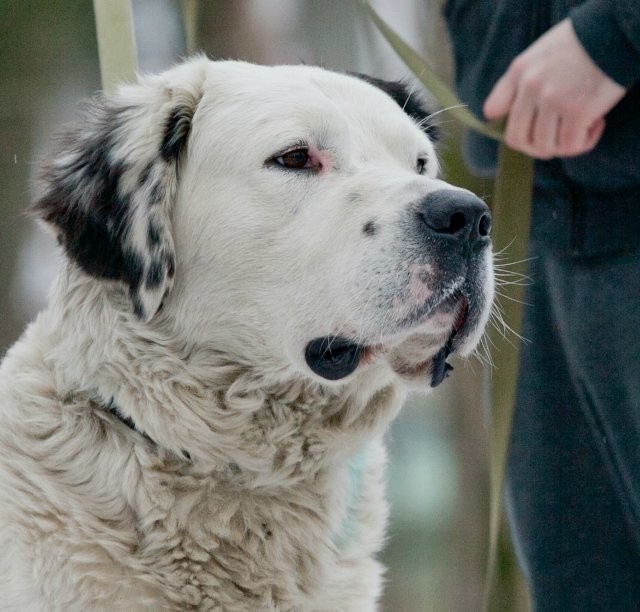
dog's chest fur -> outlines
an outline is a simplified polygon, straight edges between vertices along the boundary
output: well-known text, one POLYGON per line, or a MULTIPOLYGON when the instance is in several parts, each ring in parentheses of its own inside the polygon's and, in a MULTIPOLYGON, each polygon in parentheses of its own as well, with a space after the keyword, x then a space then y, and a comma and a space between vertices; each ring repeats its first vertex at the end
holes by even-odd
POLYGON ((157 517, 148 529, 143 528, 135 556, 144 564, 149 564, 149 573, 167 596, 179 603, 178 609, 219 610, 319 610, 359 609, 371 595, 363 579, 373 562, 367 558, 379 544, 383 515, 370 517, 355 533, 350 531, 351 513, 366 514, 366 508, 379 507, 378 491, 358 491, 354 500, 349 493, 342 498, 335 494, 354 486, 340 475, 319 474, 312 482, 299 484, 295 491, 274 491, 268 494, 251 494, 211 478, 175 477, 165 491, 167 507, 165 512, 156 510, 157 517))
POLYGON ((173 452, 166 451, 118 421, 85 393, 60 388, 60 375, 46 365, 46 320, 37 321, 5 359, 0 377, 5 382, 2 403, 10 435, 0 435, 1 489, 11 492, 11 504, 0 503, 0 521, 13 526, 2 545, 12 553, 2 557, 19 565, 0 567, 0 583, 9 603, 0 610, 138 610, 313 611, 372 610, 379 591, 380 566, 373 558, 381 546, 387 509, 383 497, 384 449, 378 437, 347 458, 326 463, 327 447, 341 445, 340 436, 348 430, 352 439, 375 431, 375 412, 396 411, 385 403, 357 417, 339 411, 321 419, 322 405, 310 402, 317 414, 300 404, 298 412, 290 403, 295 394, 267 398, 260 409, 247 409, 246 420, 237 424, 244 434, 235 438, 237 460, 204 469, 173 452), (19 566, 29 566, 33 582, 25 586, 19 566), (56 601, 55 607, 46 607, 45 602, 56 601))

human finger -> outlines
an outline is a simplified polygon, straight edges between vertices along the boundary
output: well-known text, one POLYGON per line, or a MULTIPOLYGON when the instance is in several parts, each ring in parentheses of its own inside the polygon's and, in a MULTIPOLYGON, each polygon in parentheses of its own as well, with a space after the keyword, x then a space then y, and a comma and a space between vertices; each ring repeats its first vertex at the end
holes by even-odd
POLYGON ((561 120, 557 112, 547 106, 537 107, 534 114, 533 123, 531 130, 529 145, 534 156, 541 159, 549 159, 559 155, 559 144, 558 139, 561 120))
POLYGON ((532 153, 531 149, 536 109, 531 97, 529 96, 520 88, 517 93, 508 115, 504 137, 506 143, 512 148, 530 154, 532 153))
POLYGON ((600 118, 589 127, 587 131, 587 135, 585 139, 582 152, 587 152, 594 148, 600 139, 604 131, 606 123, 604 118, 600 118))
POLYGON ((589 125, 579 118, 566 116, 562 120, 559 132, 558 156, 569 157, 576 156, 587 152, 594 148, 604 131, 605 121, 601 118, 593 122, 589 125))
POLYGON ((588 127, 575 116, 564 115, 559 128, 558 139, 558 146, 564 156, 574 156, 582 153, 585 143, 587 137, 588 127))
POLYGON ((483 113, 488 120, 496 120, 508 114, 516 94, 517 88, 517 82, 511 70, 506 72, 496 83, 486 100, 483 106, 483 113))

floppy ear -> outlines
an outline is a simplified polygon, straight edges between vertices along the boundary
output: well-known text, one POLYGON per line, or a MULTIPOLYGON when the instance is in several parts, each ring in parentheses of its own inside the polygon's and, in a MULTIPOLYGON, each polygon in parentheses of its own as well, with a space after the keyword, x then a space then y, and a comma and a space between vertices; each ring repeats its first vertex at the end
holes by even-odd
POLYGON ((430 118, 434 113, 436 109, 430 109, 425 102, 410 85, 402 81, 388 81, 360 73, 351 73, 355 76, 379 88, 389 95, 418 125, 422 131, 426 133, 433 142, 439 141, 439 131, 435 125, 430 122, 430 118))
POLYGON ((142 319, 149 321, 160 307, 163 299, 172 286, 175 269, 175 255, 171 230, 170 213, 177 189, 179 168, 187 143, 195 110, 201 96, 206 60, 199 58, 162 74, 142 79, 140 83, 123 87, 113 96, 99 95, 89 102, 79 121, 60 138, 42 174, 43 193, 34 206, 35 213, 53 227, 68 257, 74 261, 88 274, 100 279, 121 281, 127 286, 135 314, 142 319))

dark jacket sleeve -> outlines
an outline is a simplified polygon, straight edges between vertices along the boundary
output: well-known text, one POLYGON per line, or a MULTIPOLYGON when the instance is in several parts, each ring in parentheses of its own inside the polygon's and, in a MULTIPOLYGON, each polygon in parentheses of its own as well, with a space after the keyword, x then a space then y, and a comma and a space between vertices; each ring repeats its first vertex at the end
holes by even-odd
POLYGON ((589 55, 600 69, 621 85, 627 88, 640 79, 640 2, 636 0, 588 0, 571 10, 570 16, 578 38, 589 55))

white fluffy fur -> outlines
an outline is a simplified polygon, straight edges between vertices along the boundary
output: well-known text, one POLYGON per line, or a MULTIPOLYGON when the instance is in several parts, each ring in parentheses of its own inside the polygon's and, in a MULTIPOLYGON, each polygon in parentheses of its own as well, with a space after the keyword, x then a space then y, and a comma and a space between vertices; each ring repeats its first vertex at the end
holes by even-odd
MULTIPOLYGON (((187 147, 158 214, 168 252, 175 248, 176 279, 163 278, 160 287, 139 296, 146 316, 135 316, 127 290, 121 282, 92 278, 71 261, 54 286, 49 305, 8 353, 0 369, 0 610, 14 612, 169 611, 202 610, 234 612, 364 612, 376 610, 383 572, 375 557, 383 542, 385 522, 383 433, 398 411, 408 385, 428 388, 427 375, 406 373, 433 357, 449 335, 456 314, 440 313, 408 328, 400 324, 408 309, 432 295, 428 278, 436 274, 426 252, 422 259, 407 251, 405 231, 409 203, 441 187, 433 144, 389 96, 359 79, 310 67, 262 67, 199 58, 120 90, 114 100, 124 110, 110 158, 129 160, 121 188, 133 192, 130 243, 144 243, 146 202, 136 177, 158 154, 165 109, 176 103, 193 104, 195 109, 187 147), (311 339, 330 334, 348 335, 374 348, 353 374, 338 382, 325 381, 308 370, 303 349, 311 339), (304 175, 264 164, 277 153, 302 140, 318 150, 323 170, 304 175), (153 440, 128 427, 104 408, 111 402, 153 440), (379 236, 365 236, 360 228, 371 219, 382 229, 379 236), (416 156, 428 157, 427 174, 421 177, 414 172, 416 156)), ((492 295, 491 256, 487 250, 481 291, 485 304, 481 320, 462 352, 472 351, 484 325, 492 295)), ((60 152, 54 163, 64 164, 70 153, 60 152)), ((154 165, 151 174, 160 178, 164 167, 154 165)))

